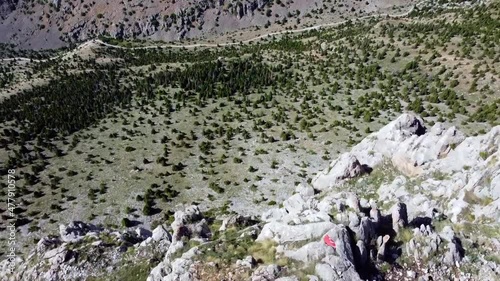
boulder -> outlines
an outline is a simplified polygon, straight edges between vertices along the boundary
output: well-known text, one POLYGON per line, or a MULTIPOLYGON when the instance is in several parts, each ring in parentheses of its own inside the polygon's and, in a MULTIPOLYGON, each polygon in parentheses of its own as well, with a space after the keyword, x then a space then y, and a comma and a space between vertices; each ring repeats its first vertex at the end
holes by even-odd
POLYGON ((151 245, 152 241, 153 241, 152 237, 149 237, 147 238, 141 242, 140 242, 139 246, 142 247, 148 246, 151 245))
POLYGON ((164 261, 163 261, 151 271, 146 281, 166 281, 164 280, 173 281, 199 281, 196 277, 195 271, 193 267, 194 264, 193 259, 194 256, 200 254, 198 247, 192 247, 188 252, 183 253, 181 257, 171 261, 167 255, 164 261))
POLYGON ((324 51, 328 50, 328 46, 326 42, 322 42, 320 45, 321 50, 324 51))
POLYGON ((195 238, 205 240, 211 237, 211 233, 207 223, 198 207, 193 205, 188 207, 183 211, 179 211, 175 212, 174 217, 175 218, 171 225, 173 231, 172 242, 181 240, 182 237, 195 238))
POLYGON ((333 211, 334 212, 341 212, 345 211, 346 207, 345 204, 345 200, 344 200, 340 198, 340 194, 329 194, 318 203, 316 207, 320 212, 324 213, 329 214, 333 211))
POLYGON ((185 246, 181 239, 177 241, 172 241, 172 242, 168 248, 166 255, 165 253, 164 261, 166 262, 170 262, 171 257, 185 246))
POLYGON ((62 264, 66 262, 70 262, 72 260, 74 261, 76 258, 76 253, 73 251, 66 248, 65 244, 64 244, 59 247, 48 251, 44 254, 43 258, 48 260, 51 265, 55 265, 57 266, 62 264))
POLYGON ((137 227, 135 231, 138 237, 144 240, 152 236, 152 232, 149 230, 141 227, 137 227))
POLYGON ((290 250, 286 250, 283 254, 287 257, 305 263, 313 262, 314 261, 318 261, 325 257, 326 255, 330 255, 334 254, 335 250, 331 247, 327 246, 323 241, 318 241, 316 242, 312 242, 307 244, 303 246, 298 249, 290 250))
POLYGON ((273 240, 281 244, 287 242, 302 241, 306 240, 317 239, 321 237, 330 229, 336 225, 330 222, 322 222, 312 223, 300 225, 290 225, 278 222, 272 222, 266 224, 257 238, 256 241, 263 241, 269 239, 273 240))
POLYGON ((394 141, 401 142, 412 136, 419 136, 425 134, 426 128, 422 119, 418 116, 414 114, 410 113, 404 113, 395 120, 391 122, 380 130, 377 134, 385 139, 394 141))
POLYGON ((362 280, 357 272, 353 263, 346 259, 339 256, 330 255, 323 258, 323 262, 331 267, 335 271, 335 275, 335 279, 327 279, 330 280, 354 281, 362 281, 362 280))
POLYGON ((170 267, 167 267, 165 263, 164 262, 160 262, 159 264, 152 269, 146 280, 147 281, 162 281, 163 279, 163 277, 167 276, 171 271, 170 267))
POLYGON ((281 267, 275 264, 270 264, 272 265, 265 265, 261 266, 254 271, 251 277, 251 281, 265 281, 274 280, 278 278, 281 271, 281 267))
POLYGON ((171 241, 172 237, 171 236, 165 227, 166 226, 160 225, 154 229, 152 233, 152 237, 154 241, 158 242, 162 240, 167 240, 171 241))
POLYGON ((308 281, 319 281, 319 278, 317 276, 313 275, 307 275, 308 281))
POLYGON ((297 193, 304 198, 308 198, 314 196, 315 192, 313 188, 313 187, 310 186, 305 184, 298 184, 295 190, 296 194, 297 193))
POLYGON ((450 243, 452 242, 455 237, 455 233, 451 227, 452 226, 446 225, 448 226, 444 226, 442 230, 439 234, 441 238, 442 238, 446 241, 450 243))
POLYGON ((338 276, 336 272, 329 264, 323 263, 317 263, 315 267, 315 272, 319 279, 323 281, 336 281, 338 276))
POLYGON ((207 222, 204 218, 201 221, 191 225, 190 229, 191 233, 191 238, 198 238, 204 240, 208 240, 211 236, 211 232, 207 222))
POLYGON ((337 159, 330 164, 330 167, 319 173, 315 177, 312 182, 313 188, 320 190, 324 190, 342 184, 345 180, 359 176, 366 172, 366 170, 354 155, 349 153, 344 153, 337 159))
POLYGON ((240 214, 236 214, 234 215, 230 215, 222 219, 222 223, 220 229, 219 227, 219 231, 225 231, 227 228, 232 227, 244 227, 252 225, 256 223, 257 221, 251 217, 239 215, 240 214))
POLYGON ((419 175, 423 174, 424 170, 414 162, 405 155, 401 153, 397 153, 392 157, 391 161, 393 166, 406 176, 411 177, 415 177, 419 175))
POLYGON ((295 194, 293 195, 283 202, 283 205, 285 209, 288 213, 293 215, 302 213, 305 210, 310 208, 310 206, 304 199, 300 194, 295 194))
POLYGON ((58 237, 54 237, 48 236, 50 237, 43 237, 42 240, 41 238, 37 244, 37 253, 40 255, 44 254, 47 251, 53 249, 57 247, 62 243, 60 239, 58 237))
POLYGON ((52 3, 54 7, 59 8, 61 3, 61 0, 52 0, 52 3))
POLYGON ((142 242, 144 240, 142 237, 136 236, 138 235, 134 232, 132 232, 126 231, 128 232, 121 233, 119 239, 124 245, 129 246, 142 242))
POLYGON ((59 227, 60 236, 62 241, 67 242, 75 242, 79 241, 84 238, 85 235, 92 232, 98 233, 102 231, 103 229, 94 225, 85 223, 80 221, 74 221, 66 226, 61 224, 59 227))
POLYGON ((167 276, 162 279, 164 281, 196 281, 199 279, 196 279, 193 270, 191 270, 191 266, 193 265, 193 261, 189 259, 179 258, 173 261, 171 265, 171 271, 167 276))
POLYGON ((360 224, 360 219, 357 213, 352 212, 348 212, 348 215, 349 227, 352 229, 358 228, 360 224))
POLYGON ((262 221, 267 222, 279 221, 284 220, 282 219, 288 215, 288 214, 284 208, 273 208, 267 211, 262 214, 261 219, 262 221))
POLYGON ((203 216, 198 206, 194 205, 188 207, 184 210, 175 212, 174 217, 174 221, 171 225, 183 224, 187 224, 202 220, 203 216))
POLYGON ((253 257, 251 256, 247 256, 242 260, 238 260, 236 263, 236 265, 252 269, 253 268, 254 268, 257 263, 253 257))

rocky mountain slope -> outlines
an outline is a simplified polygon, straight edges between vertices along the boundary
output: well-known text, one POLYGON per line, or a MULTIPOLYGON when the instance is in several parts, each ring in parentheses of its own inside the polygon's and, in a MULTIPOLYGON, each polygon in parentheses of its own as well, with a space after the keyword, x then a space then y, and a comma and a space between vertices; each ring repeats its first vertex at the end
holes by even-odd
POLYGON ((173 220, 157 227, 152 231, 141 228, 132 231, 119 232, 76 221, 68 226, 61 225, 59 235, 43 238, 28 258, 17 262, 16 274, 7 279, 7 262, 2 263, 1 280, 188 280, 387 280, 500 280, 499 240, 500 228, 500 126, 495 127, 483 135, 467 137, 455 127, 446 128, 439 122, 427 128, 421 118, 411 114, 403 114, 377 132, 371 134, 354 147, 331 162, 330 166, 316 175, 311 184, 299 184, 294 194, 277 207, 266 212, 259 218, 251 218, 229 213, 223 209, 202 212, 196 205, 175 213, 173 220))
POLYGON ((389 1, 385 0, 369 1, 307 1, 301 0, 291 1, 247 0, 243 1, 223 0, 170 0, 126 1, 110 0, 105 2, 85 0, 79 1, 54 0, 48 1, 18 0, 0 1, 0 42, 14 44, 21 48, 37 49, 61 47, 71 42, 79 42, 102 35, 117 38, 145 38, 168 41, 186 38, 210 38, 214 36, 221 36, 227 33, 250 28, 281 29, 333 21, 344 18, 357 17, 368 14, 389 12, 396 8, 406 8, 414 2, 407 0, 389 1))

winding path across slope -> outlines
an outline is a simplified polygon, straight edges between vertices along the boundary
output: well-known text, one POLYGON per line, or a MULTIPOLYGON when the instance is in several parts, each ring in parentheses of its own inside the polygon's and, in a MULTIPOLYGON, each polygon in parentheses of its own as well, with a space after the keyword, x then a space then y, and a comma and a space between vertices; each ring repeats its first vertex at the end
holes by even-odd
POLYGON ((42 62, 50 60, 54 60, 71 54, 89 45, 94 45, 94 44, 112 48, 135 50, 144 49, 167 48, 185 48, 185 49, 201 47, 211 48, 238 45, 242 43, 247 43, 278 35, 299 33, 313 30, 317 30, 324 27, 332 27, 341 25, 353 20, 362 20, 375 17, 383 17, 398 18, 408 16, 416 7, 430 1, 428 0, 424 0, 417 3, 410 8, 410 10, 400 14, 376 14, 364 16, 358 18, 325 24, 321 24, 310 27, 293 30, 285 30, 262 35, 246 40, 239 42, 234 42, 214 44, 203 43, 183 45, 166 44, 146 46, 136 47, 126 47, 110 44, 97 39, 93 39, 85 42, 67 53, 58 55, 47 59, 34 59, 22 57, 18 57, 1 59, 0 60, 4 62, 9 61, 19 61, 42 62))

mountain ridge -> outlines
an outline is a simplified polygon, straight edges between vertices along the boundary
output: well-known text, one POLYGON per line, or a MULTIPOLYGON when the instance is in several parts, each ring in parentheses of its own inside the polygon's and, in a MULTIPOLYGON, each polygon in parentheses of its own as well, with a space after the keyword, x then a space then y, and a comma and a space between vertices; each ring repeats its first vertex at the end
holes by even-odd
POLYGON ((316 1, 300 1, 289 2, 256 0, 236 1, 190 1, 184 0, 176 1, 144 2, 133 2, 125 4, 116 0, 101 4, 86 0, 79 3, 63 1, 53 1, 48 4, 34 3, 30 5, 28 1, 18 1, 4 2, 0 11, 0 42, 15 44, 20 48, 39 49, 62 47, 72 42, 80 42, 102 35, 106 35, 116 38, 147 38, 155 40, 172 41, 188 38, 210 38, 219 37, 229 41, 233 40, 226 35, 240 30, 258 27, 257 30, 264 27, 277 30, 297 26, 311 25, 324 21, 335 21, 368 14, 389 12, 394 7, 409 7, 413 1, 401 0, 396 2, 383 0, 363 3, 344 1, 335 4, 316 1), (121 6, 122 13, 118 12, 121 6))

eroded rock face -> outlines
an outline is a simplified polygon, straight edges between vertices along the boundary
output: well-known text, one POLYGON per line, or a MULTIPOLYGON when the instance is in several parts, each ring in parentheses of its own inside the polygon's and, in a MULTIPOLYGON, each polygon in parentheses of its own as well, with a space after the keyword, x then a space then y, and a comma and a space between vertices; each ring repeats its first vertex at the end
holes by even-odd
MULTIPOLYGON (((407 113, 402 115, 381 129, 379 132, 373 133, 364 139, 349 152, 342 155, 331 163, 329 168, 321 172, 313 179, 312 184, 317 190, 322 190, 342 184, 345 180, 357 177, 365 173, 370 171, 371 167, 379 164, 385 159, 391 159, 396 155, 403 153, 399 149, 405 142, 409 143, 407 146, 414 148, 418 145, 411 141, 424 135, 427 130, 425 127, 421 118, 415 115, 407 113)), ((403 167, 414 165, 406 160, 406 153, 395 157, 395 162, 403 167)))
MULTIPOLYGON (((438 123, 433 126, 430 130, 426 128, 421 118, 409 113, 402 115, 378 131, 368 136, 352 149, 349 155, 357 160, 362 167, 372 167, 377 165, 386 159, 391 160, 395 167, 408 176, 416 176, 422 174, 425 169, 422 165, 441 159, 446 156, 452 151, 451 147, 458 146, 465 138, 464 134, 454 127, 445 130, 442 124, 438 123)), ((329 183, 321 182, 316 183, 327 187, 329 183)), ((332 164, 333 165, 339 160, 335 160, 332 164)))
POLYGON ((406 245, 406 251, 408 256, 412 257, 417 261, 428 258, 435 254, 441 246, 442 238, 436 233, 431 230, 424 227, 414 229, 414 236, 406 245))
MULTIPOLYGON (((200 250, 196 247, 191 248, 186 252, 182 254, 180 258, 173 258, 184 246, 184 241, 194 239, 203 242, 208 241, 212 235, 206 220, 203 215, 198 206, 193 205, 181 210, 175 212, 174 217, 175 218, 171 225, 173 231, 171 244, 170 244, 162 262, 152 269, 147 281, 182 280, 197 280, 195 274, 193 257, 200 254, 200 250)), ((164 230, 155 230, 160 233, 164 230)))
POLYGON ((487 198, 491 203, 480 208, 474 208, 474 215, 478 217, 483 216, 495 219, 500 223, 500 163, 500 154, 499 150, 500 142, 500 126, 494 127, 487 134, 473 137, 467 137, 455 127, 445 128, 442 123, 437 123, 428 130, 424 125, 422 119, 412 114, 407 113, 402 115, 378 131, 369 135, 347 153, 332 161, 329 168, 317 174, 311 183, 315 188, 321 190, 338 189, 348 179, 352 180, 361 175, 359 172, 362 168, 368 171, 378 165, 390 162, 394 168, 404 175, 399 176, 391 183, 385 183, 378 191, 381 200, 389 199, 406 202, 410 205, 412 212, 417 212, 422 209, 430 211, 434 209, 444 209, 443 215, 449 216, 454 224, 459 221, 460 213, 466 209, 470 209, 465 190, 472 192, 479 198, 487 198), (421 184, 422 191, 412 195, 405 185, 408 181, 416 177, 428 178, 421 184), (433 198, 447 197, 448 206, 436 206, 436 202, 433 198), (443 178, 436 179, 436 174, 443 178))
MULTIPOLYGON (((353 263, 346 259, 341 256, 330 255, 321 260, 332 269, 334 274, 329 276, 324 274, 319 274, 320 272, 316 271, 320 277, 323 280, 339 280, 346 281, 350 280, 355 281, 360 281, 362 280, 357 272, 353 263)), ((331 274, 332 272, 327 269, 326 272, 331 274)))
POLYGON ((42 240, 41 238, 37 244, 37 249, 36 247, 37 252, 39 255, 43 254, 47 251, 55 248, 59 246, 62 242, 59 238, 60 237, 51 236, 47 236, 49 237, 43 237, 42 240))
MULTIPOLYGON (((0 33, 0 42, 20 44, 22 48, 33 48, 40 49, 61 47, 71 42, 82 42, 102 35, 106 35, 121 39, 129 39, 134 38, 173 41, 188 38, 197 38, 216 37, 221 34, 256 27, 263 27, 269 22, 273 25, 275 16, 280 21, 293 18, 300 19, 318 7, 320 1, 310 1, 278 2, 266 0, 227 0, 223 1, 205 0, 191 1, 185 0, 167 1, 158 1, 138 4, 133 2, 126 8, 134 13, 116 13, 123 5, 119 0, 110 0, 104 5, 94 1, 83 0, 77 5, 71 1, 49 0, 53 7, 50 13, 51 25, 41 29, 37 27, 47 23, 37 17, 29 20, 26 15, 33 11, 42 11, 48 3, 35 2, 31 8, 25 7, 24 1, 14 0, 0 1, 0 14, 3 18, 3 28, 0 33), (268 8, 272 13, 272 19, 265 14, 268 8)), ((355 12, 370 13, 380 9, 371 5, 367 6, 363 5, 355 12)))
POLYGON ((354 257, 353 246, 351 242, 351 238, 346 227, 343 225, 335 225, 327 234, 335 241, 336 245, 336 252, 341 258, 345 259, 354 264, 354 257))

